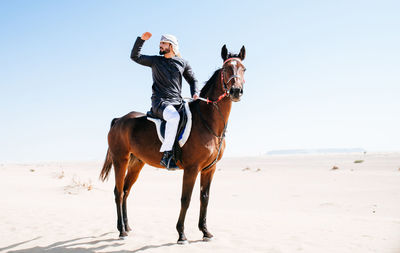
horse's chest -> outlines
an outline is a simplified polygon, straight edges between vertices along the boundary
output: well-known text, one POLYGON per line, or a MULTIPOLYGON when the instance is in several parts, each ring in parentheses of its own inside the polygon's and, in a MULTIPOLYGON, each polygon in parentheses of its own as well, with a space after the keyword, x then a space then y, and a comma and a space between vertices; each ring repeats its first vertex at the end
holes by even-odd
POLYGON ((220 145, 219 140, 218 140, 215 138, 208 140, 205 145, 205 147, 209 156, 215 156, 218 152, 219 148, 220 149, 220 153, 223 153, 225 145, 225 141, 224 139, 222 145, 220 145))

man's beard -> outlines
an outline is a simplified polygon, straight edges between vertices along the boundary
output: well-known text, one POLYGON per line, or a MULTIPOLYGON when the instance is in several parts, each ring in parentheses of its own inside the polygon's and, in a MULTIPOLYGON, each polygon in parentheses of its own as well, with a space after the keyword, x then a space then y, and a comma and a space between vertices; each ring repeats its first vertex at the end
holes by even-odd
POLYGON ((159 53, 160 55, 164 55, 170 52, 169 48, 168 48, 164 50, 162 49, 160 49, 159 53))

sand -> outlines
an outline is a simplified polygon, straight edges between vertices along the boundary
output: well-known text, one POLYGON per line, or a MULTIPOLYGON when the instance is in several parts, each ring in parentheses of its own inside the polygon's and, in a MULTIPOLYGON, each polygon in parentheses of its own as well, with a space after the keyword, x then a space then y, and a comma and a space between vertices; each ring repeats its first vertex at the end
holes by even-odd
POLYGON ((0 164, 0 252, 225 252, 333 252, 337 253, 358 252, 400 253, 400 153, 375 153, 375 154, 275 155, 252 157, 225 158, 219 163, 211 189, 208 213, 208 228, 215 237, 212 242, 202 242, 202 234, 197 228, 199 209, 199 182, 197 181, 185 224, 186 235, 190 243, 186 245, 176 245, 177 235, 175 227, 179 213, 182 171, 171 172, 145 166, 129 197, 128 213, 133 230, 126 240, 119 240, 116 225, 116 214, 113 194, 114 178, 113 172, 109 181, 104 183, 97 179, 103 162, 52 162, 15 164, 7 163, 0 164))

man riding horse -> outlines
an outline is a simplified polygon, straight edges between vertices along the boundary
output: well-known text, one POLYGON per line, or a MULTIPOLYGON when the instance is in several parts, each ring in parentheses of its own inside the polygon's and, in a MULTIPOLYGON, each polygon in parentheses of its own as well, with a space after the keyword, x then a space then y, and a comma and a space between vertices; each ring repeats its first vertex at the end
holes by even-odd
POLYGON ((144 42, 153 35, 146 31, 142 36, 137 38, 131 53, 131 59, 137 63, 146 66, 151 67, 153 80, 152 91, 152 113, 166 121, 165 138, 160 150, 163 154, 160 164, 168 169, 176 169, 177 165, 173 158, 173 147, 175 140, 180 117, 176 109, 182 104, 181 87, 182 89, 182 75, 189 84, 191 93, 194 100, 198 99, 199 93, 198 84, 191 67, 188 62, 180 57, 178 42, 175 36, 171 35, 162 35, 160 43, 160 49, 159 54, 162 56, 155 56, 141 55, 140 52, 144 42))
MULTIPOLYGON (((216 169, 217 162, 222 158, 225 148, 225 134, 233 102, 239 102, 243 93, 245 67, 242 62, 245 57, 245 47, 243 46, 238 54, 229 53, 225 45, 221 49, 222 66, 217 69, 201 90, 199 98, 195 80, 187 62, 176 56, 177 52, 177 42, 175 38, 170 36, 163 36, 160 45, 160 51, 165 52, 165 57, 140 55, 140 49, 145 39, 149 39, 152 34, 146 33, 138 39, 133 49, 132 58, 136 61, 147 66, 151 66, 153 71, 153 112, 168 119, 169 114, 166 110, 181 101, 180 92, 182 74, 189 82, 194 98, 198 98, 196 101, 185 104, 191 113, 192 125, 190 135, 185 145, 182 146, 178 165, 183 170, 182 191, 180 200, 181 206, 176 227, 179 236, 177 244, 188 244, 184 229, 185 218, 190 204, 192 192, 198 175, 200 175, 200 211, 198 227, 203 234, 203 241, 210 241, 213 237, 207 227, 207 208, 209 200, 211 183, 216 169), (166 40, 170 44, 164 44, 166 40)), ((145 164, 159 168, 165 167, 158 162, 162 159, 162 153, 157 151, 161 148, 168 150, 160 145, 158 132, 154 128, 154 122, 140 112, 132 111, 122 117, 113 119, 108 134, 108 147, 106 157, 100 175, 101 180, 106 180, 114 166, 115 178, 115 185, 114 192, 117 215, 117 225, 120 239, 125 238, 132 229, 128 224, 127 199, 133 185, 137 180, 141 171, 145 164)), ((175 138, 171 138, 171 144, 175 138)))

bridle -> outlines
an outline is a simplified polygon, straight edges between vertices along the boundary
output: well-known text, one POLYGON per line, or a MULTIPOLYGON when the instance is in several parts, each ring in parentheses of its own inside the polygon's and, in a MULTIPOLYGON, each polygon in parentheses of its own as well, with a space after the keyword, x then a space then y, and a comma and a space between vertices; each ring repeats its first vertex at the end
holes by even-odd
MULTIPOLYGON (((234 72, 233 75, 230 76, 226 82, 225 81, 225 72, 226 74, 225 64, 233 60, 238 61, 241 63, 241 59, 237 57, 233 57, 226 59, 223 64, 221 70, 221 82, 223 85, 223 89, 224 93, 219 96, 216 100, 211 100, 208 98, 203 98, 199 97, 198 99, 203 101, 207 103, 217 104, 219 102, 224 98, 228 96, 229 96, 229 90, 227 86, 232 79, 237 78, 241 78, 242 80, 242 76, 234 72)), ((245 82, 243 77, 243 83, 245 82)))
MULTIPOLYGON (((225 68, 225 64, 230 61, 235 60, 240 62, 241 64, 241 59, 236 57, 232 57, 225 60, 222 66, 221 73, 221 81, 223 85, 224 92, 223 94, 219 96, 217 100, 213 101, 208 98, 203 98, 199 97, 198 99, 206 102, 207 104, 210 103, 214 106, 215 106, 219 114, 219 115, 224 123, 224 127, 222 132, 221 135, 217 135, 213 130, 207 123, 205 119, 203 117, 200 110, 199 105, 198 103, 196 107, 198 114, 200 117, 203 124, 208 130, 211 134, 215 136, 219 141, 218 150, 217 155, 214 161, 206 167, 201 170, 204 171, 216 164, 220 155, 222 144, 225 137, 226 130, 228 125, 224 118, 222 113, 218 105, 217 105, 219 101, 228 96, 229 96, 229 90, 227 86, 227 85, 232 79, 237 78, 241 78, 243 77, 234 72, 233 75, 230 76, 226 82, 225 83, 224 77, 226 72, 225 68)), ((243 78, 243 83, 244 83, 244 79, 243 78)))
MULTIPOLYGON (((237 69, 234 69, 234 71, 233 76, 232 74, 226 82, 225 83, 224 77, 226 72, 225 68, 225 64, 230 61, 234 60, 240 62, 241 64, 241 59, 237 57, 231 57, 233 58, 228 58, 228 59, 224 61, 221 72, 221 81, 223 84, 225 93, 228 93, 229 95, 229 89, 228 91, 227 85, 232 79, 236 78, 240 78, 243 76, 241 76, 234 72, 237 72, 237 69)), ((236 66, 236 61, 235 64, 236 66)))

